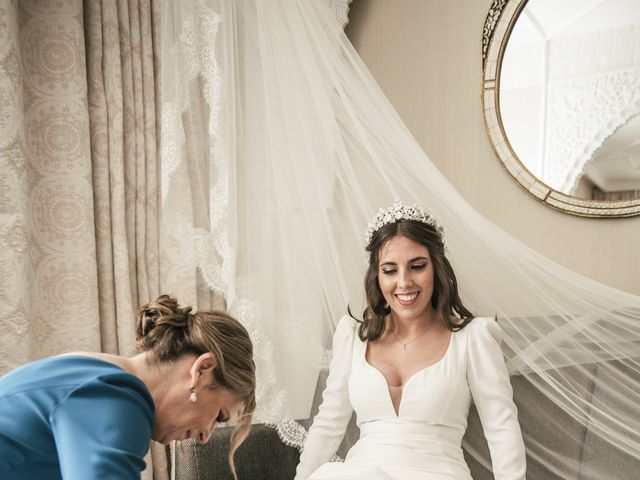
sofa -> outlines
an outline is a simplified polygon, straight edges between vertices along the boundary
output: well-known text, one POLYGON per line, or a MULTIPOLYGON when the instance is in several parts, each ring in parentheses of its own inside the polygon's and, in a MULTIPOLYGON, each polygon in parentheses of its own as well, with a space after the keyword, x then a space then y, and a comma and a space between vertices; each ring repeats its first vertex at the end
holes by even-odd
MULTIPOLYGON (((527 459, 527 478, 535 480, 591 480, 614 479, 628 480, 640 478, 640 460, 616 449, 603 439, 589 431, 580 423, 571 419, 536 389, 532 387, 531 377, 514 375, 511 379, 514 391, 514 399, 519 409, 519 419, 524 432, 553 452, 558 452, 572 460, 572 472, 570 476, 552 471, 531 455, 527 459), (544 411, 547 418, 543 421, 528 412, 526 405, 536 405, 536 411, 544 411), (559 421, 549 421, 548 418, 562 420, 563 428, 557 428, 559 421)), ((259 424, 254 426, 248 438, 238 450, 236 457, 237 471, 240 479, 263 480, 284 480, 293 478, 299 458, 299 449, 283 444, 275 429, 269 426, 259 424)), ((185 442, 175 447, 173 468, 176 480, 233 480, 227 460, 231 428, 218 428, 207 444, 201 445, 194 442, 185 442)), ((469 448, 488 456, 488 448, 476 410, 472 405, 468 420, 468 427, 463 442, 465 449, 465 457, 474 480, 493 480, 492 472, 468 453, 469 448)), ((563 375, 570 375, 575 381, 582 382, 592 404, 613 402, 606 391, 601 391, 580 372, 568 368, 563 371, 563 375)), ((358 437, 358 429, 352 417, 343 442, 337 454, 343 456, 358 437)), ((317 412, 326 373, 319 380, 313 415, 317 412)), ((586 367, 590 373, 598 375, 599 369, 596 364, 586 367)), ((637 411, 628 413, 633 416, 640 414, 640 405, 637 411)), ((310 422, 299 422, 308 428, 310 422)))

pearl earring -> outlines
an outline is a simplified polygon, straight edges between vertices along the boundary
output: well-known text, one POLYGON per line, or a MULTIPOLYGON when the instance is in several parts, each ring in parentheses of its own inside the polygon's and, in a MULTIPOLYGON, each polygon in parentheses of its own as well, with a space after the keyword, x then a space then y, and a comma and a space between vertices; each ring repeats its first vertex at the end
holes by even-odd
POLYGON ((197 400, 197 395, 195 389, 195 387, 190 387, 190 392, 191 390, 190 396, 189 398, 191 402, 196 402, 197 400))

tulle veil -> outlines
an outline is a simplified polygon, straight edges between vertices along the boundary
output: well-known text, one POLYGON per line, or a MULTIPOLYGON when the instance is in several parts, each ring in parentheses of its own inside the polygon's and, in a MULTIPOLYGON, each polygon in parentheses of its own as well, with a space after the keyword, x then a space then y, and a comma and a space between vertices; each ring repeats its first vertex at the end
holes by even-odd
MULTIPOLYGON (((516 397, 520 411, 557 431, 569 431, 576 425, 626 458, 640 458, 640 298, 597 283, 568 270, 539 255, 498 228, 473 209, 436 168, 414 140, 357 55, 326 3, 318 0, 187 0, 161 3, 162 173, 162 224, 164 257, 173 259, 163 266, 164 288, 179 295, 202 284, 223 296, 227 308, 249 328, 257 350, 259 421, 268 422, 308 418, 320 368, 327 365, 332 331, 349 304, 358 313, 364 304, 362 278, 366 266, 364 231, 371 216, 395 199, 419 204, 438 218, 445 228, 448 253, 457 274, 464 302, 479 315, 496 317, 504 332, 503 347, 510 373, 533 394, 516 397), (549 408, 562 412, 563 416, 549 416, 549 408)), ((530 462, 539 462, 563 478, 578 478, 576 461, 562 451, 550 450, 536 428, 522 425, 530 462)), ((481 462, 489 462, 483 450, 470 444, 465 447, 481 462)), ((585 437, 567 436, 567 442, 578 445, 585 437)))

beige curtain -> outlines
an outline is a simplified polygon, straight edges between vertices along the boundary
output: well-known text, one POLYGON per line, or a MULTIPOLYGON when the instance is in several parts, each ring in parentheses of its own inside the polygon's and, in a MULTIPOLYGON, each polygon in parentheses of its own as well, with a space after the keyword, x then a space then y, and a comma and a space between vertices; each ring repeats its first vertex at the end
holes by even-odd
POLYGON ((137 308, 159 294, 158 219, 158 175, 154 67, 153 13, 149 0, 85 0, 83 13, 87 63, 88 107, 91 136, 91 156, 95 221, 95 230, 101 341, 103 350, 128 355, 135 352, 133 313, 137 308))
POLYGON ((29 360, 71 349, 99 350, 101 346, 93 195, 82 6, 80 2, 61 2, 54 10, 49 2, 0 0, 0 249, 0 319, 1 323, 0 370, 5 371, 29 360))
MULTIPOLYGON (((24 0, 0 0, 0 374, 33 359, 72 350, 88 350, 130 355, 135 352, 134 314, 139 305, 160 294, 159 225, 158 123, 156 115, 157 27, 159 16, 151 0, 66 0, 62 1, 24 0)), ((167 478, 163 449, 154 447, 156 478, 167 478)), ((150 468, 143 477, 151 478, 150 468)))

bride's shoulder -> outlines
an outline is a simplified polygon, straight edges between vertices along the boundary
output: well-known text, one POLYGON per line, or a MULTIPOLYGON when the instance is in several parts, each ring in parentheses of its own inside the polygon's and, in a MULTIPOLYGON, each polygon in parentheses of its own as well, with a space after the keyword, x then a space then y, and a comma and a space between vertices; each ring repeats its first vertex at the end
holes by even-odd
POLYGON ((346 314, 345 316, 341 317, 337 325, 333 335, 333 346, 334 350, 338 346, 342 346, 339 348, 346 348, 347 345, 353 345, 358 336, 357 331, 358 322, 353 318, 346 314))
POLYGON ((501 330, 496 320, 491 317, 475 317, 463 328, 459 331, 468 336, 480 336, 488 334, 498 340, 501 336, 501 330))
POLYGON ((354 318, 349 315, 343 315, 340 319, 336 328, 336 332, 340 331, 344 331, 345 333, 350 331, 354 331, 358 328, 359 322, 354 318))
POLYGON ((337 340, 352 342, 358 337, 358 330, 360 322, 349 315, 345 315, 340 318, 338 323, 334 332, 334 341, 337 340))

